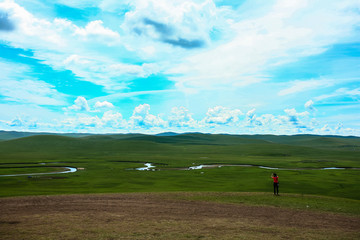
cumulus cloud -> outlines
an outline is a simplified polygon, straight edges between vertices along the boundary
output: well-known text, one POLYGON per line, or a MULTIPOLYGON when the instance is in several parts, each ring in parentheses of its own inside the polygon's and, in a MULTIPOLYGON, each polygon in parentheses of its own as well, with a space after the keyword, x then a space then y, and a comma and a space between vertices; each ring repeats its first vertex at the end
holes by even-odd
POLYGON ((287 114, 289 122, 290 122, 294 125, 299 127, 303 127, 300 120, 301 117, 305 117, 309 115, 309 113, 307 111, 299 113, 293 108, 291 109, 286 109, 283 111, 287 114))
POLYGON ((137 128, 137 127, 144 128, 149 128, 165 126, 165 121, 163 120, 158 116, 153 115, 149 113, 150 109, 150 105, 148 104, 140 104, 139 106, 135 107, 135 108, 129 122, 132 127, 137 128))
POLYGON ((277 117, 272 114, 263 114, 258 117, 252 120, 255 124, 259 126, 263 126, 270 131, 277 131, 278 129, 283 123, 279 117, 277 117))
POLYGON ((2 123, 6 125, 7 126, 11 127, 11 129, 18 130, 28 130, 37 129, 38 127, 38 122, 28 116, 22 115, 24 116, 17 116, 13 119, 9 121, 0 121, 0 123, 2 123))
POLYGON ((325 124, 320 130, 321 132, 329 134, 332 130, 328 125, 329 124, 325 124))
POLYGON ((112 111, 108 111, 104 113, 102 119, 101 119, 104 126, 107 127, 118 129, 121 128, 125 128, 127 127, 127 123, 126 120, 124 120, 121 113, 112 111))
POLYGON ((96 108, 113 108, 114 106, 113 104, 107 101, 102 101, 104 102, 97 101, 94 106, 96 108))
MULTIPOLYGON (((285 109, 283 115, 261 114, 256 114, 256 110, 252 109, 246 113, 245 119, 239 119, 236 121, 229 115, 234 114, 239 117, 241 114, 233 109, 222 107, 213 107, 202 121, 195 120, 189 110, 184 107, 174 107, 165 122, 160 116, 150 114, 150 104, 142 104, 135 108, 133 114, 128 120, 123 118, 122 113, 111 110, 107 111, 101 115, 97 112, 87 111, 75 112, 73 116, 63 119, 64 115, 59 116, 50 123, 40 122, 25 116, 18 116, 6 121, 0 119, 0 125, 3 129, 28 130, 35 129, 39 131, 52 131, 56 130, 62 132, 95 132, 99 133, 114 132, 132 132, 140 130, 151 133, 167 131, 174 129, 184 131, 223 132, 235 133, 233 129, 234 124, 240 133, 265 134, 302 134, 306 133, 321 134, 354 135, 359 135, 359 130, 347 127, 340 123, 336 125, 324 122, 320 122, 313 118, 306 112, 297 112, 295 108, 289 109, 285 109), (206 118, 210 122, 205 122, 206 118)), ((80 97, 75 108, 80 109, 84 102, 80 97)))
POLYGON ((231 110, 231 109, 221 106, 217 106, 213 108, 209 108, 206 114, 205 122, 211 124, 218 124, 220 125, 234 123, 238 121, 240 116, 244 114, 238 109, 231 110))
POLYGON ((120 40, 120 34, 110 29, 103 26, 103 21, 99 20, 97 20, 91 22, 87 24, 85 28, 78 28, 75 30, 75 34, 85 38, 89 40, 93 40, 94 39, 102 41, 107 44, 110 45, 120 40))
POLYGON ((256 109, 254 108, 250 110, 246 113, 246 121, 248 126, 257 126, 255 125, 259 126, 263 125, 261 121, 260 121, 258 117, 257 119, 256 113, 255 115, 256 109))
POLYGON ((306 102, 304 106, 305 106, 305 108, 310 110, 311 111, 315 111, 316 110, 314 106, 313 107, 314 103, 312 100, 310 100, 306 102))
POLYGON ((192 118, 192 115, 187 108, 183 107, 174 107, 171 109, 171 113, 169 117, 168 118, 168 123, 169 127, 175 127, 179 128, 184 127, 195 127, 197 122, 192 118))
POLYGON ((84 97, 80 96, 74 101, 74 105, 71 106, 67 108, 68 110, 83 111, 90 111, 90 108, 87 101, 84 97))
POLYGON ((79 116, 81 117, 73 118, 68 118, 62 121, 62 125, 67 127, 67 128, 76 130, 78 129, 97 128, 102 125, 101 120, 98 116, 79 116))
POLYGON ((107 131, 112 132, 123 131, 127 129, 127 122, 123 118, 121 113, 113 111, 106 111, 101 118, 98 115, 92 116, 85 114, 80 115, 73 117, 67 118, 61 121, 59 128, 63 128, 70 129, 74 131, 81 130, 88 130, 100 132, 105 132, 107 131))
POLYGON ((309 112, 298 112, 293 108, 291 109, 284 109, 285 115, 261 114, 258 117, 256 114, 256 109, 252 109, 247 112, 245 120, 243 124, 240 125, 247 129, 253 133, 262 134, 270 134, 268 133, 277 134, 283 134, 287 135, 291 134, 308 133, 314 130, 314 119, 309 118, 309 112))
POLYGON ((8 123, 10 125, 8 126, 15 127, 20 127, 25 125, 23 120, 19 117, 16 118, 12 120, 12 121, 8 123))

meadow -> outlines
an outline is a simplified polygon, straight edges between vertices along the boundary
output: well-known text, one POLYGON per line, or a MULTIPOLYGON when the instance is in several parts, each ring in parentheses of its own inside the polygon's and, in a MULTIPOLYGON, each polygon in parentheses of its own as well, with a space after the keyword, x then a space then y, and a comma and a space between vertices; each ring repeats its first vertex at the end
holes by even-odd
POLYGON ((290 136, 256 135, 238 135, 185 134, 166 136, 158 136, 135 134, 127 135, 97 135, 81 136, 37 135, 0 141, 0 175, 35 173, 61 171, 62 167, 74 167, 82 170, 68 174, 8 177, 0 177, 0 196, 48 195, 57 194, 137 192, 176 192, 180 191, 203 192, 272 192, 271 172, 277 171, 281 181, 280 193, 307 194, 360 200, 359 184, 360 180, 360 139, 353 137, 327 137, 306 135, 290 136), (203 164, 216 164, 265 166, 280 169, 276 170, 253 167, 225 166, 220 168, 205 168, 197 170, 178 170, 203 164), (143 167, 145 163, 151 163, 156 166, 153 171, 137 171, 132 169, 143 167), (320 170, 329 167, 337 167, 346 169, 320 170))
MULTIPOLYGON (((213 216, 220 225, 238 218, 244 211, 245 206, 259 207, 263 210, 250 210, 256 212, 277 212, 281 209, 293 209, 291 211, 304 211, 315 223, 325 217, 330 219, 328 225, 313 233, 310 237, 340 237, 345 229, 349 229, 349 239, 359 235, 357 223, 360 213, 360 169, 360 138, 308 135, 286 136, 262 135, 240 135, 180 134, 144 135, 140 134, 98 135, 75 134, 61 135, 0 132, 0 175, 25 174, 20 176, 0 176, 0 200, 4 202, 4 212, 9 210, 8 220, 0 221, 5 236, 22 238, 29 235, 27 231, 33 232, 30 224, 21 225, 19 219, 27 216, 26 209, 19 212, 23 203, 14 205, 12 210, 11 205, 26 199, 35 203, 30 208, 38 208, 38 202, 59 203, 70 201, 67 210, 78 206, 68 199, 75 195, 86 204, 91 197, 108 206, 111 201, 124 198, 122 204, 132 201, 136 209, 149 207, 148 202, 141 199, 154 199, 151 204, 164 206, 174 204, 191 203, 188 207, 193 207, 198 203, 197 208, 201 209, 204 204, 213 204, 212 208, 227 209, 227 206, 238 206, 240 215, 232 216, 231 209, 226 216, 219 217, 213 216), (272 193, 272 180, 269 175, 275 171, 279 175, 280 185, 280 197, 274 197, 272 193), (350 222, 338 230, 329 231, 328 226, 336 226, 339 221, 350 222), (146 162, 156 166, 149 171, 140 171, 135 169, 143 167, 146 162), (332 215, 310 216, 310 212, 334 214, 342 219, 332 219, 332 215), (78 168, 77 172, 58 174, 53 173, 64 171, 66 167, 78 168), (216 165, 216 167, 191 170, 188 168, 201 165, 216 165), (31 173, 48 173, 45 175, 37 175, 31 173), (342 168, 326 170, 322 168, 342 168), (51 201, 49 195, 54 195, 51 201), (29 196, 35 196, 36 201, 29 196)), ((137 239, 165 239, 170 236, 175 239, 183 239, 188 238, 180 234, 183 230, 169 227, 168 235, 156 235, 149 227, 148 232, 136 236, 137 239)), ((176 223, 189 227, 194 225, 195 218, 186 214, 187 209, 180 210, 176 223)), ((253 230, 241 236, 234 224, 229 240, 236 236, 242 237, 263 238, 264 234, 253 234, 253 230)), ((109 237, 101 235, 115 230, 101 230, 102 224, 96 233, 88 235, 88 239, 112 239, 116 234, 109 237)), ((296 229, 291 225, 281 236, 288 237, 295 233, 302 234, 307 227, 298 225, 296 229)), ((80 216, 80 212, 95 214, 90 210, 101 205, 91 205, 86 210, 75 209, 70 216, 66 215, 62 221, 66 222, 65 218, 80 216)), ((144 209, 136 221, 131 211, 127 223, 146 225, 141 219, 148 209, 144 209)), ((99 209, 96 215, 112 219, 116 218, 108 213, 109 209, 99 209)), ((208 234, 195 232, 189 238, 205 235, 210 239, 218 234, 207 230, 208 234)), ((173 219, 172 210, 159 221, 151 220, 163 226, 164 219, 173 219)), ((46 211, 55 211, 60 215, 55 205, 53 209, 40 206, 47 219, 50 215, 46 211)), ((132 229, 123 232, 129 239, 133 238, 132 234, 138 230, 132 229)), ((64 237, 54 237, 50 231, 44 235, 51 239, 68 239, 64 237)), ((265 231, 267 223, 256 227, 260 232, 265 231)), ((283 212, 289 218, 298 212, 283 212)), ((78 230, 69 230, 71 240, 78 230)), ((204 210, 192 210, 202 216, 204 210)), ((35 214, 37 220, 41 222, 43 218, 35 214)), ((53 215, 54 221, 60 221, 57 215, 53 215)), ((39 234, 29 234, 36 240, 39 234)), ((265 222, 268 217, 258 215, 265 222)), ((153 210, 160 215, 165 213, 158 210, 153 210)), ((279 219, 284 227, 287 221, 279 219)), ((209 216, 205 215, 203 220, 207 222, 209 216)), ((54 230, 58 223, 48 229, 54 230)), ((83 219, 88 219, 89 215, 83 215, 83 219)), ((79 234, 78 239, 82 238, 83 234, 79 234)), ((117 224, 116 228, 125 226, 117 224)))

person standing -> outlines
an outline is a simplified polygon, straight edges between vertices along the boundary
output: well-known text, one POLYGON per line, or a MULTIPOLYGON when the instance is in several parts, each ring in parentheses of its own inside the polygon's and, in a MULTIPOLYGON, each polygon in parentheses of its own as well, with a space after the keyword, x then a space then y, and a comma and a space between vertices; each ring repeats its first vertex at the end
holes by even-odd
POLYGON ((278 178, 279 178, 276 173, 273 173, 271 176, 272 180, 273 178, 274 195, 279 195, 279 183, 278 178))

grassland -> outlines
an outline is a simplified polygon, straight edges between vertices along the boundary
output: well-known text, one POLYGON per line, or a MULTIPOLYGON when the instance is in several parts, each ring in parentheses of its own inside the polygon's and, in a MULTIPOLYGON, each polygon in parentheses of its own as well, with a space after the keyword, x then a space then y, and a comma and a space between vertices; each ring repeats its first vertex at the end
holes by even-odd
POLYGON ((263 239, 271 235, 279 238, 322 239, 352 239, 360 237, 359 229, 360 203, 360 138, 304 135, 295 136, 186 134, 165 136, 153 136, 137 134, 121 135, 55 135, 0 132, 0 175, 15 174, 28 174, 14 177, 0 177, 0 235, 15 239, 202 239, 263 239), (256 167, 261 166, 282 168, 276 171, 280 177, 280 197, 273 197, 271 174, 274 170, 256 167), (238 165, 253 165, 253 167, 228 166, 195 170, 180 170, 201 164, 238 165), (155 171, 136 171, 135 168, 143 167, 146 162, 156 166, 155 171), (78 167, 77 173, 51 174, 58 171, 64 171, 64 167, 78 167), (319 170, 328 167, 345 168, 340 170, 319 170), (31 173, 48 173, 45 175, 31 175, 31 173), (69 224, 67 219, 72 219, 75 223, 69 224))
POLYGON ((273 170, 250 167, 239 167, 233 166, 211 169, 184 171, 174 169, 203 164, 246 164, 267 166, 288 169, 302 169, 300 170, 278 170, 281 182, 280 193, 307 194, 338 197, 360 200, 359 182, 360 178, 359 170, 349 168, 360 168, 360 138, 326 137, 306 135, 292 136, 280 136, 264 135, 248 136, 193 134, 186 134, 171 136, 153 136, 137 134, 129 135, 94 135, 82 137, 72 137, 49 135, 40 135, 0 141, 0 175, 16 173, 52 172, 65 167, 84 168, 75 173, 60 175, 35 176, 31 178, 25 176, 0 178, 0 196, 44 195, 55 194, 90 193, 139 192, 198 191, 215 192, 271 192, 271 180, 269 176, 273 170), (160 171, 135 171, 127 170, 143 166, 147 162, 153 163, 160 171), (341 167, 350 169, 336 170, 311 170, 325 167, 341 167))

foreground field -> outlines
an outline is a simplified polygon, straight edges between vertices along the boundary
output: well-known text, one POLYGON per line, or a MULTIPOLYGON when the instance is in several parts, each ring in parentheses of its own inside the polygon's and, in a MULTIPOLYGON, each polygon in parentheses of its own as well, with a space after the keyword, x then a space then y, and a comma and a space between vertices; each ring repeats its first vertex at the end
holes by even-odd
MULTIPOLYGON (((240 202, 248 195, 258 197, 249 193, 233 193, 229 194, 209 193, 133 193, 129 194, 64 195, 8 198, 0 198, 0 234, 3 239, 117 239, 268 239, 269 237, 277 239, 360 239, 360 219, 358 215, 348 215, 270 206, 257 206, 240 203, 228 203, 223 201, 230 196, 240 202), (220 201, 206 201, 193 199, 211 199, 220 201)), ((285 195, 274 199, 285 199, 289 196, 285 195)))

